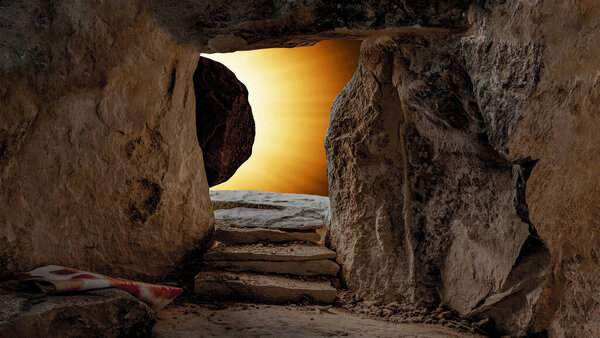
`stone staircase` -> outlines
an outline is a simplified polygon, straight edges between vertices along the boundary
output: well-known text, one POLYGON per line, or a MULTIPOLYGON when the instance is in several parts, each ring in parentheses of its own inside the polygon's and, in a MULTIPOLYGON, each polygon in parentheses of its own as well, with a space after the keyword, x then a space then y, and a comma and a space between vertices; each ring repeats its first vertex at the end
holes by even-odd
POLYGON ((337 275, 340 268, 335 261, 336 253, 323 245, 324 229, 323 221, 328 208, 328 198, 319 196, 275 193, 254 191, 212 191, 211 195, 217 223, 213 247, 204 255, 204 268, 195 278, 195 293, 204 298, 223 300, 242 300, 272 303, 294 303, 307 301, 327 304, 333 302, 336 296, 337 275))

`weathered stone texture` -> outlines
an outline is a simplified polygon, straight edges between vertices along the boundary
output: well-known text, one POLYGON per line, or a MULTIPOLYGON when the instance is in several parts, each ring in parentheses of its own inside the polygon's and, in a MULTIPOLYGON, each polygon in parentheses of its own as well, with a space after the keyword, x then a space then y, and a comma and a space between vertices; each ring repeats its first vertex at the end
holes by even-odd
POLYGON ((251 156, 255 133, 255 126, 251 108, 248 99, 248 92, 246 88, 228 68, 217 62, 201 56, 194 74, 194 89, 196 101, 196 124, 198 141, 203 152, 204 164, 209 186, 213 186, 228 180, 245 161, 251 156))
POLYGON ((0 9, 3 24, 0 30, 0 96, 2 100, 0 111, 0 276, 46 264, 57 264, 126 277, 158 275, 168 271, 184 253, 200 243, 212 231, 213 219, 201 151, 196 140, 194 96, 192 78, 199 55, 178 45, 156 23, 152 15, 135 1, 116 1, 96 2, 64 1, 52 4, 32 0, 1 2, 0 9))
POLYGON ((331 239, 343 267, 343 275, 350 288, 364 297, 373 297, 389 301, 400 299, 425 305, 443 302, 464 315, 492 315, 501 320, 497 326, 498 331, 525 333, 531 320, 532 308, 538 297, 549 259, 547 250, 528 223, 520 217, 515 204, 517 189, 512 165, 491 146, 485 133, 486 123, 479 110, 469 77, 461 63, 453 54, 457 41, 416 38, 409 43, 404 36, 396 40, 389 36, 363 41, 361 60, 357 73, 333 104, 326 142, 332 213, 331 239))
POLYGON ((306 0, 244 1, 198 0, 174 1, 152 0, 151 4, 160 22, 179 42, 196 46, 204 52, 228 52, 232 51, 274 47, 290 47, 314 43, 327 38, 362 38, 369 35, 370 31, 415 26, 458 29, 467 27, 465 13, 470 0, 413 0, 391 1, 369 0, 365 1, 351 0, 306 0))
POLYGON ((111 337, 143 337, 149 334, 156 321, 156 315, 148 306, 123 290, 110 289, 90 291, 73 295, 47 295, 36 293, 19 292, 0 286, 0 337, 90 337, 94 336, 111 337))
MULTIPOLYGON (((487 54, 497 59, 507 44, 527 53, 512 54, 506 62, 483 66, 478 55, 466 50, 467 58, 471 58, 469 72, 474 79, 489 77, 503 77, 518 73, 529 76, 522 65, 540 59, 539 75, 520 88, 523 96, 504 95, 503 104, 517 108, 512 114, 520 117, 507 144, 507 156, 511 161, 538 160, 527 183, 526 199, 529 207, 530 220, 547 244, 551 255, 551 262, 544 289, 535 308, 533 331, 547 330, 551 336, 600 336, 600 213, 598 207, 600 196, 600 156, 599 121, 600 87, 598 77, 600 46, 600 29, 597 19, 600 15, 600 3, 593 1, 544 0, 540 1, 508 1, 498 6, 472 7, 469 16, 471 23, 476 27, 467 44, 482 39, 493 41, 487 54), (543 50, 538 58, 537 48, 543 50), (530 94, 527 88, 535 88, 530 94)), ((480 81, 473 81, 477 91, 482 89, 480 81)))

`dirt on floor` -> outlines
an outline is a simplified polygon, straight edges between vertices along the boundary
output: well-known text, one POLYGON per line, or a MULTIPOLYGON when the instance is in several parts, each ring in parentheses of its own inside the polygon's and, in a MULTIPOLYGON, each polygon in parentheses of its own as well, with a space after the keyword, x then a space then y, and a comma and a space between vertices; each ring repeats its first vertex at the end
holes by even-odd
POLYGON ((186 303, 174 305, 165 309, 159 313, 159 319, 152 332, 152 337, 288 337, 325 337, 338 336, 361 337, 482 337, 475 334, 462 332, 437 324, 395 323, 388 321, 376 320, 353 314, 343 309, 329 306, 309 305, 265 305, 238 303, 205 304, 199 305, 186 303))

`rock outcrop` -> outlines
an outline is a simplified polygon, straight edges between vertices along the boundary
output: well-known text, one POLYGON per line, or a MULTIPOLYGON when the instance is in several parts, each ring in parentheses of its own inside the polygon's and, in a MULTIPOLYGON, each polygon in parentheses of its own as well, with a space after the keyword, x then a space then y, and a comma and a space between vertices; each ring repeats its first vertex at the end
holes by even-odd
POLYGON ((598 217, 593 200, 597 199, 600 177, 595 169, 599 144, 594 136, 600 125, 597 120, 597 61, 592 59, 600 32, 592 17, 600 11, 600 6, 589 1, 572 5, 560 0, 540 1, 496 1, 471 5, 468 16, 471 29, 461 36, 436 39, 423 34, 382 37, 363 43, 362 62, 354 78, 334 103, 327 142, 332 213, 332 237, 351 289, 366 297, 398 298, 414 302, 442 301, 462 314, 493 317, 497 331, 514 334, 547 332, 552 336, 594 336, 600 334, 598 292, 598 217))
POLYGON ((477 97, 483 112, 501 112, 503 107, 510 107, 511 115, 518 117, 507 129, 509 138, 500 143, 506 145, 506 156, 511 162, 537 161, 527 181, 526 199, 529 210, 529 219, 550 250, 551 261, 544 288, 534 310, 533 332, 547 330, 550 336, 567 336, 576 337, 600 335, 600 215, 597 202, 600 198, 600 157, 599 120, 600 84, 598 77, 600 45, 596 41, 600 40, 600 29, 597 19, 600 15, 600 3, 593 1, 581 1, 574 3, 562 0, 506 1, 498 5, 472 6, 468 17, 474 29, 471 35, 463 39, 467 70, 473 80, 474 92, 479 93, 491 92, 490 101, 486 102, 486 93, 477 97))
POLYGON ((492 147, 486 135, 486 122, 478 107, 467 72, 453 53, 457 41, 416 36, 412 41, 403 36, 399 39, 384 37, 364 40, 361 62, 354 77, 334 102, 326 144, 332 208, 331 240, 338 251, 349 287, 361 295, 390 301, 401 300, 427 305, 443 302, 464 315, 494 314, 500 331, 526 333, 531 319, 533 306, 538 298, 549 261, 548 251, 528 222, 520 217, 514 202, 517 198, 516 168, 492 147))
POLYGON ((183 254, 201 243, 211 233, 214 220, 210 203, 201 150, 196 139, 194 91, 192 77, 197 65, 198 53, 179 45, 157 25, 153 15, 136 1, 81 2, 67 1, 51 4, 45 1, 6 1, 0 4, 0 21, 9 23, 0 27, 0 95, 2 102, 0 110, 0 277, 48 264, 64 265, 122 277, 158 276, 171 269, 183 254))
POLYGON ((251 155, 255 134, 255 126, 251 108, 248 99, 248 92, 246 88, 228 68, 217 62, 201 56, 193 78, 196 103, 196 125, 198 141, 203 152, 204 165, 209 186, 213 186, 228 180, 236 171, 251 155))
POLYGON ((156 321, 156 315, 148 306, 123 290, 109 289, 92 291, 71 295, 46 295, 38 293, 18 292, 12 286, 6 287, 9 283, 3 283, 0 287, 0 337, 89 337, 93 336, 114 337, 143 337, 149 334, 156 321))

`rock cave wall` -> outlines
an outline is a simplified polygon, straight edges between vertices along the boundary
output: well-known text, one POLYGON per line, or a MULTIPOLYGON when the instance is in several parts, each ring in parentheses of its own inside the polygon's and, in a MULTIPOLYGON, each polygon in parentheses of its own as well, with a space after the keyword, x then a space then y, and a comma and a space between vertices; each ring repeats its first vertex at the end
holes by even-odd
POLYGON ((441 302, 462 314, 494 317, 498 331, 514 334, 546 331, 552 336, 592 336, 600 334, 600 230, 597 202, 600 196, 599 117, 598 53, 600 5, 593 1, 537 0, 445 1, 211 1, 113 0, 97 2, 0 1, 1 28, 0 61, 0 276, 50 262, 129 277, 157 276, 169 270, 182 255, 208 238, 214 223, 202 155, 196 135, 193 75, 201 52, 224 52, 247 49, 299 46, 330 38, 365 38, 359 70, 334 104, 327 142, 332 209, 331 242, 336 246, 350 290, 367 298, 405 301, 427 306, 441 302))
MULTIPOLYGON (((529 303, 537 301, 549 260, 548 251, 526 219, 522 219, 516 209, 517 183, 524 185, 523 175, 489 143, 486 122, 479 109, 469 76, 460 59, 453 53, 460 41, 454 39, 403 35, 401 40, 386 36, 365 40, 362 45, 360 65, 354 77, 334 102, 326 143, 332 212, 331 233, 332 243, 338 252, 349 288, 364 297, 380 299, 389 302, 399 300, 426 306, 444 303, 466 316, 493 314, 499 331, 526 334, 532 313, 529 303), (528 248, 530 241, 538 244, 528 248)), ((520 205, 525 213, 528 206, 520 205)))
POLYGON ((592 200, 598 195, 597 147, 593 134, 597 129, 598 63, 592 59, 600 33, 593 19, 600 6, 585 1, 576 5, 563 1, 492 1, 472 4, 467 15, 471 28, 464 33, 441 38, 422 35, 372 38, 363 42, 360 68, 334 104, 326 143, 332 207, 331 242, 336 246, 349 287, 362 297, 386 300, 396 299, 424 304, 442 302, 462 314, 493 317, 499 332, 514 334, 547 332, 552 336, 590 336, 599 335, 598 241, 598 221, 592 200))
POLYGON ((1 26, 0 95, 2 99, 0 118, 0 277, 46 264, 58 264, 125 277, 158 276, 169 270, 186 251, 198 245, 210 234, 214 222, 201 151, 196 138, 194 89, 192 79, 199 57, 197 52, 179 45, 157 24, 153 15, 138 1, 64 1, 63 2, 31 1, 4 1, 0 3, 1 26))

